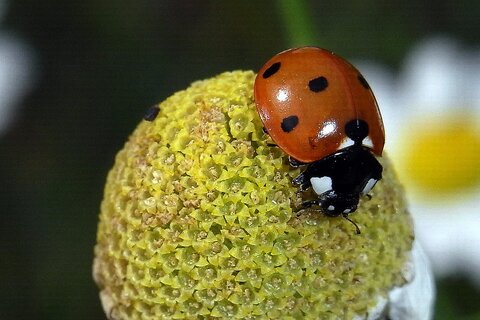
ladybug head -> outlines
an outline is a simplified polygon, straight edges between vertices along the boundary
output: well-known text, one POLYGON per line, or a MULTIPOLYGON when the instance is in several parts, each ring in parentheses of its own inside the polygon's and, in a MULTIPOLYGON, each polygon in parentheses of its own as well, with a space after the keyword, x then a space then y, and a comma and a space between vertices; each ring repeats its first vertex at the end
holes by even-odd
POLYGON ((323 195, 319 203, 321 207, 323 212, 328 216, 336 217, 341 216, 346 216, 350 213, 356 210, 359 200, 359 194, 349 194, 337 193, 333 190, 331 190, 323 195))

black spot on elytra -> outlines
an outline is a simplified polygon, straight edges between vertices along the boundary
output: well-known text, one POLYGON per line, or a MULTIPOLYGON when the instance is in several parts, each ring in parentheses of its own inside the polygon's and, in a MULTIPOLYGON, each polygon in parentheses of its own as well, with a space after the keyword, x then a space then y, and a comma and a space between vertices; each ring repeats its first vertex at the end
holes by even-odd
POLYGON ((359 73, 358 78, 359 82, 361 83, 364 88, 369 89, 370 89, 370 87, 368 83, 365 78, 361 75, 359 73))
POLYGON ((143 118, 144 120, 149 121, 153 121, 157 116, 160 110, 160 108, 156 105, 154 105, 147 109, 147 110, 143 118))
POLYGON ((366 121, 359 119, 355 119, 346 123, 345 128, 345 132, 347 136, 351 139, 357 144, 361 143, 364 138, 368 136, 369 131, 369 127, 366 121))
POLYGON ((284 132, 290 132, 298 125, 299 121, 298 117, 296 115, 292 115, 292 116, 287 117, 282 120, 281 127, 284 132))
POLYGON ((262 75, 264 79, 266 79, 275 74, 280 69, 281 63, 279 62, 277 62, 273 64, 268 68, 264 71, 263 75, 262 75))
POLYGON ((326 78, 322 76, 321 76, 314 79, 310 80, 308 85, 310 90, 314 92, 319 92, 325 90, 328 86, 328 82, 326 78))

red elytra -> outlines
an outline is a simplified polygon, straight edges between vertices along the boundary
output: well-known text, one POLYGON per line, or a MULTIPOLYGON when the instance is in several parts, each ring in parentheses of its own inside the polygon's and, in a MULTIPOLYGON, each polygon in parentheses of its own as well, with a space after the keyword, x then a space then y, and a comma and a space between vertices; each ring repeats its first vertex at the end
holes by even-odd
POLYGON ((315 47, 305 47, 283 51, 276 55, 261 68, 255 80, 254 93, 257 109, 266 130, 276 144, 289 155, 302 162, 309 163, 319 160, 342 149, 351 144, 345 130, 345 126, 350 120, 359 119, 368 123, 368 136, 363 142, 374 154, 381 156, 385 140, 383 122, 374 96, 368 84, 359 71, 348 62, 330 51, 315 47))

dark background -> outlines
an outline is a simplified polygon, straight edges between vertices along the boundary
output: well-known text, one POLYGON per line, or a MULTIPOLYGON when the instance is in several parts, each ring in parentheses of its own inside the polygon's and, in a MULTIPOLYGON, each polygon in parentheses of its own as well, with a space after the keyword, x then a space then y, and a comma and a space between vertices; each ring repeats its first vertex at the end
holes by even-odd
MULTIPOLYGON (((469 48, 479 48, 480 2, 465 0, 416 1, 410 0, 385 2, 369 0, 358 1, 340 0, 331 3, 316 1, 219 1, 87 0, 83 1, 15 0, 11 2, 2 29, 19 35, 35 50, 37 82, 34 90, 22 100, 15 123, 0 138, 0 319, 104 319, 91 271, 98 210, 106 174, 117 152, 140 120, 146 108, 199 79, 207 78, 226 70, 243 69, 257 70, 270 56, 289 47, 309 44, 328 48, 346 57, 367 58, 383 63, 397 70, 409 49, 421 39, 438 34, 452 36, 469 48)), ((480 319, 479 291, 461 276, 438 280, 437 319, 480 319)))

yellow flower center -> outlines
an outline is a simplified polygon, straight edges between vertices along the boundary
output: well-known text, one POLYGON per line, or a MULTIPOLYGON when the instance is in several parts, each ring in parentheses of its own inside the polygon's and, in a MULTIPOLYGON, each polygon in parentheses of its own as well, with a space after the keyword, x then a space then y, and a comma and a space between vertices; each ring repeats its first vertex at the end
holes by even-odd
POLYGON ((436 196, 443 197, 458 194, 464 191, 480 185, 480 133, 467 115, 459 119, 458 115, 447 117, 431 118, 412 125, 405 135, 404 143, 401 149, 400 164, 400 173, 408 188, 412 188, 429 196, 436 196))

